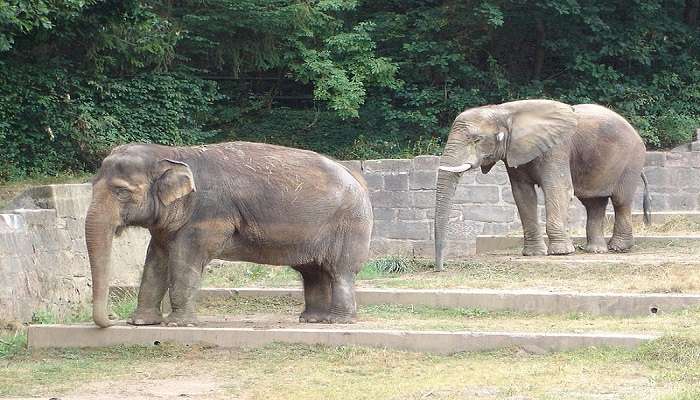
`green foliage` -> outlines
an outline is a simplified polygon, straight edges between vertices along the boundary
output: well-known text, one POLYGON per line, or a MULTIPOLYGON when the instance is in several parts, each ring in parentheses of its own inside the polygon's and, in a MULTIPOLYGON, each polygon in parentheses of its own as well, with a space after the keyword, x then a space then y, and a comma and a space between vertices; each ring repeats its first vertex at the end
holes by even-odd
POLYGON ((76 17, 84 7, 95 2, 94 0, 61 0, 55 1, 35 0, 31 1, 23 0, 0 0, 0 51, 6 51, 12 48, 16 36, 33 32, 39 30, 49 30, 53 28, 57 20, 72 18, 76 17))
POLYGON ((173 1, 60 0, 0 0, 0 180, 36 175, 95 169, 98 160, 114 145, 128 141, 186 144, 235 139, 260 140, 316 150, 340 158, 404 157, 439 152, 454 116, 464 108, 525 98, 553 98, 574 104, 596 102, 622 113, 639 131, 649 148, 667 148, 689 140, 700 121, 700 30, 689 0, 608 1, 552 0, 479 0, 468 2, 411 0, 360 2, 356 0, 247 0, 173 1))
POLYGON ((78 171, 95 168, 98 162, 114 146, 129 142, 155 142, 174 145, 202 143, 214 133, 201 130, 216 95, 216 87, 212 82, 172 75, 146 74, 129 79, 111 78, 95 79, 70 73, 63 68, 49 69, 5 65, 0 66, 4 73, 0 77, 0 167, 0 179, 14 179, 30 175, 57 175, 64 171, 78 171))

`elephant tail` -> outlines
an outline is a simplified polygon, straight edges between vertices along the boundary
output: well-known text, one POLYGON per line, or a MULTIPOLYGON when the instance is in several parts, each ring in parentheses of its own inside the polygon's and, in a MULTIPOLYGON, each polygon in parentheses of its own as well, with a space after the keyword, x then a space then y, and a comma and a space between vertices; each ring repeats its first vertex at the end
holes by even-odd
POLYGON ((644 184, 643 205, 643 221, 646 226, 651 226, 651 199, 648 188, 648 181, 646 176, 642 170, 641 177, 644 184))

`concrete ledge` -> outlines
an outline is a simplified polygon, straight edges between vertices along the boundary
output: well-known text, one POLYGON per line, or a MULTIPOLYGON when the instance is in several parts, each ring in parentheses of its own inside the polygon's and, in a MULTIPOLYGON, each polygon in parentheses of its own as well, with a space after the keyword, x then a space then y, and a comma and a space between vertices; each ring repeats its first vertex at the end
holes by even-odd
POLYGON ((33 325, 28 328, 28 346, 32 348, 61 347, 99 347, 119 345, 156 345, 166 342, 181 344, 206 344, 221 347, 260 347, 274 342, 329 345, 334 346, 367 346, 409 351, 449 354, 466 351, 487 351, 510 347, 519 347, 531 352, 544 353, 596 346, 606 346, 634 348, 656 337, 650 335, 535 333, 413 331, 301 328, 271 329, 236 328, 185 328, 116 326, 104 329, 89 325, 33 325))
MULTIPOLYGON (((482 235, 476 237, 476 254, 486 254, 494 252, 522 247, 523 243, 523 239, 521 235, 507 236, 500 236, 482 235)), ((690 242, 696 242, 700 245, 700 236, 636 236, 635 241, 637 245, 644 244, 664 244, 675 241, 690 242)), ((585 244, 586 237, 582 236, 572 236, 572 239, 576 245, 580 245, 585 244)), ((545 236, 545 241, 547 240, 545 236)))
MULTIPOLYGON (((490 311, 502 311, 506 310, 547 314, 585 313, 595 315, 607 315, 623 317, 666 313, 694 306, 700 306, 700 295, 594 293, 554 293, 542 291, 526 290, 454 289, 384 289, 358 288, 356 292, 357 303, 361 305, 386 304, 420 305, 453 308, 478 308, 490 311)), ((226 300, 235 297, 286 297, 302 299, 303 293, 301 288, 202 288, 199 293, 200 301, 226 300)), ((133 287, 115 287, 111 290, 117 293, 126 291, 135 293, 137 289, 133 287)))

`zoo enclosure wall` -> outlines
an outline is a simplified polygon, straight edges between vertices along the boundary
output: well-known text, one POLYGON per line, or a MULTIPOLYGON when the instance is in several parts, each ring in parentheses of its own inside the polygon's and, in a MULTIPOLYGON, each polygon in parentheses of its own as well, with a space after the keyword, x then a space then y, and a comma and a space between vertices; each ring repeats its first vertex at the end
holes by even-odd
MULTIPOLYGON (((29 321, 36 310, 45 310, 60 316, 90 300, 90 270, 84 238, 84 221, 91 194, 90 184, 36 186, 19 195, 0 215, 0 275, 4 278, 0 290, 0 321, 29 321)), ((426 258, 433 258, 433 225, 436 179, 439 156, 419 156, 412 159, 394 159, 342 162, 348 167, 361 171, 369 186, 375 217, 371 248, 373 257, 392 255, 426 258)), ((477 235, 495 235, 516 234, 521 227, 503 163, 499 163, 489 174, 465 173, 457 188, 448 231, 447 258, 464 260, 474 254, 477 235)), ((700 211, 700 152, 692 151, 666 152, 648 152, 645 171, 649 181, 653 212, 700 211)), ((149 238, 147 230, 133 228, 114 241, 112 282, 116 284, 135 284, 139 278, 149 238)), ((585 210, 578 201, 573 201, 570 213, 570 227, 581 230, 585 223, 585 210)), ((640 188, 635 199, 635 210, 641 210, 642 194, 640 188)))

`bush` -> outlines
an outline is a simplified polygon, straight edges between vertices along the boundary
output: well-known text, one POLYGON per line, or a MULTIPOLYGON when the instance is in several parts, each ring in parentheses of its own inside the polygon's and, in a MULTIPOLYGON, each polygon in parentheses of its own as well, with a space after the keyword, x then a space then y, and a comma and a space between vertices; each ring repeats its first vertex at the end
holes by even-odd
POLYGON ((61 68, 45 69, 0 65, 2 72, 0 79, 0 170, 0 180, 16 179, 32 175, 56 175, 65 171, 93 170, 113 146, 129 142, 149 142, 173 145, 201 144, 214 134, 202 128, 217 93, 214 83, 190 77, 156 74, 146 74, 131 78, 93 78, 73 73, 61 68))

